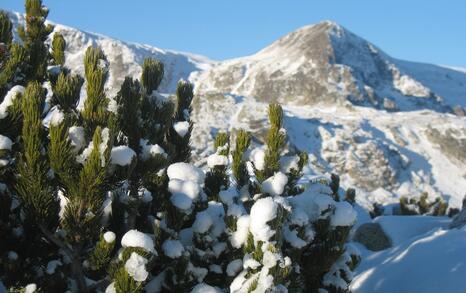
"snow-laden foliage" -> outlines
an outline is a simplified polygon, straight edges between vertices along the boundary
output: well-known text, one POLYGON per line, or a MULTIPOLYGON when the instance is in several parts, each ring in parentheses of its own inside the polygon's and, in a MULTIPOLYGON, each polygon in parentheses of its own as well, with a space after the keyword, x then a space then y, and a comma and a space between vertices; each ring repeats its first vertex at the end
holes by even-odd
POLYGON ((190 121, 193 85, 180 80, 174 98, 164 99, 156 92, 164 77, 164 64, 154 59, 145 59, 140 79, 126 78, 116 96, 109 96, 105 87, 109 74, 109 62, 99 47, 87 47, 84 62, 84 76, 73 75, 65 66, 66 36, 54 35, 51 49, 46 40, 52 28, 44 24, 48 11, 39 0, 26 0, 27 23, 18 31, 25 44, 8 43, 9 59, 1 63, 4 76, 0 81, 2 98, 0 111, 0 229, 2 237, 0 244, 0 285, 12 290, 58 292, 310 292, 321 290, 341 292, 347 291, 358 256, 345 248, 348 234, 357 217, 352 205, 340 198, 343 193, 337 175, 311 177, 306 153, 283 155, 286 142, 282 108, 276 103, 269 106, 270 127, 264 147, 252 148, 250 134, 241 130, 231 134, 218 133, 214 143, 215 153, 207 157, 205 169, 191 162, 190 138, 193 125, 190 121))

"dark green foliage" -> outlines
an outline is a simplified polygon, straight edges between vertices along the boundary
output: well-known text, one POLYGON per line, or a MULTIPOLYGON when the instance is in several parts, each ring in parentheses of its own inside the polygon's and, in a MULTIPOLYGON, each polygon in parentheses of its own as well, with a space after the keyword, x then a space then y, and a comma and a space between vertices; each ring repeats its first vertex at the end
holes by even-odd
POLYGON ((108 243, 104 238, 102 234, 99 240, 93 250, 90 254, 89 259, 89 263, 92 270, 96 271, 100 271, 105 270, 111 259, 112 253, 115 246, 115 241, 108 243))
MULTIPOLYGON (((12 32, 12 24, 8 16, 7 12, 0 10, 0 43, 4 43, 5 45, 9 45, 12 41, 13 37, 12 32)), ((2 56, 1 52, 0 56, 2 56)))
POLYGON ((448 204, 441 198, 437 197, 433 202, 429 201, 427 193, 423 193, 418 199, 414 198, 414 197, 409 199, 405 197, 400 197, 399 204, 400 202, 400 213, 403 215, 422 215, 445 216, 448 208, 448 204))
POLYGON ((151 58, 146 58, 143 63, 143 70, 141 78, 141 81, 147 95, 151 95, 153 91, 157 90, 162 80, 164 73, 164 64, 159 61, 155 59, 151 58))
POLYGON ((175 117, 174 115, 175 121, 188 121, 192 110, 191 105, 192 100, 194 95, 193 92, 193 86, 191 83, 184 81, 180 81, 177 86, 176 95, 176 101, 175 117))
POLYGON ((52 54, 53 60, 55 65, 59 65, 63 66, 65 61, 65 53, 64 53, 66 46, 66 42, 63 36, 59 33, 55 33, 53 37, 52 46, 52 54))
POLYGON ((0 67, 0 100, 2 100, 7 91, 11 87, 10 84, 14 81, 23 84, 25 78, 22 72, 26 68, 27 60, 28 60, 27 51, 21 45, 17 44, 12 44, 9 48, 5 56, 6 59, 1 60, 0 67))
POLYGON ((25 73, 27 82, 28 81, 32 80, 43 81, 46 76, 48 53, 48 49, 45 43, 49 34, 53 31, 53 25, 45 25, 45 22, 48 15, 48 9, 42 6, 42 0, 26 0, 25 8, 26 12, 26 27, 20 26, 18 29, 18 33, 23 42, 26 51, 29 58, 28 67, 25 73))
POLYGON ((270 104, 268 111, 269 116, 270 128, 267 135, 266 142, 267 147, 264 160, 265 162, 264 170, 259 170, 255 173, 260 182, 264 180, 271 176, 280 169, 280 164, 279 160, 280 156, 280 152, 285 145, 286 141, 286 135, 282 129, 283 117, 283 110, 279 104, 270 104))
MULTIPOLYGON (((332 292, 341 292, 335 288, 327 287, 322 283, 324 275, 329 271, 332 266, 342 255, 345 251, 345 245, 351 226, 347 227, 331 227, 329 218, 325 218, 317 221, 314 226, 316 233, 312 246, 306 247, 301 256, 301 262, 303 269, 302 281, 305 287, 311 292, 316 291, 317 288, 324 288, 332 292)), ((349 283, 351 279, 345 280, 349 283)))
POLYGON ((332 173, 331 176, 330 189, 331 187, 333 197, 335 201, 339 201, 339 196, 338 191, 339 189, 340 179, 338 175, 332 173))
POLYGON ((136 282, 131 276, 129 276, 124 267, 120 267, 114 276, 115 282, 114 286, 117 293, 134 293, 143 292, 143 286, 140 282, 136 282))
POLYGON ((81 87, 84 81, 79 75, 75 75, 67 73, 61 72, 58 77, 57 81, 53 86, 53 94, 52 103, 55 105, 59 105, 61 109, 65 112, 70 112, 75 108, 80 96, 81 87))
POLYGON ((3 119, 0 119, 0 134, 10 137, 13 141, 17 137, 20 132, 22 125, 22 115, 21 104, 22 96, 19 92, 15 100, 14 98, 13 104, 8 109, 8 116, 3 119))
POLYGON ((246 163, 243 157, 245 152, 249 147, 251 140, 250 134, 243 130, 239 130, 236 136, 235 148, 232 152, 232 172, 236 180, 238 188, 240 188, 248 183, 249 178, 246 167, 246 163))
POLYGON ((190 121, 190 117, 192 109, 191 104, 194 95, 193 92, 193 85, 185 81, 180 81, 177 86, 176 97, 176 104, 174 116, 174 123, 187 123, 189 125, 187 133, 182 136, 175 129, 175 124, 171 128, 168 134, 168 138, 171 148, 171 156, 175 162, 188 162, 191 156, 190 141, 191 134, 193 125, 190 121))
POLYGON ((57 212, 58 206, 52 189, 49 182, 47 162, 42 154, 44 132, 41 121, 42 105, 45 98, 44 90, 39 83, 33 82, 28 85, 22 101, 23 124, 22 135, 22 154, 19 159, 18 168, 18 173, 20 174, 16 188, 21 199, 24 204, 24 208, 31 223, 40 224, 49 227, 53 227, 57 221, 57 212))
POLYGON ((371 218, 375 218, 379 216, 383 215, 384 211, 384 207, 380 204, 376 203, 373 203, 373 207, 372 211, 368 212, 370 213, 371 218))
POLYGON ((106 110, 108 103, 108 99, 105 97, 104 88, 108 75, 108 64, 105 56, 103 52, 100 48, 88 47, 84 58, 85 74, 87 85, 87 97, 84 103, 84 109, 82 113, 86 126, 86 130, 88 134, 92 134, 98 125, 106 125, 108 117, 106 110))
POLYGON ((348 188, 346 191, 345 195, 345 199, 344 200, 354 205, 356 197, 356 192, 354 188, 348 188))
POLYGON ((128 77, 126 77, 116 98, 116 102, 121 106, 118 109, 117 121, 119 130, 123 132, 127 138, 128 146, 134 150, 138 150, 142 135, 138 120, 141 115, 141 111, 142 95, 140 85, 138 81, 128 77))
MULTIPOLYGON (((205 182, 205 190, 209 200, 218 200, 219 191, 228 187, 227 165, 215 165, 207 172, 205 182)), ((216 153, 215 155, 227 157, 229 153, 229 136, 225 133, 222 132, 218 133, 214 143, 216 153)))
POLYGON ((293 168, 292 167, 288 175, 288 181, 287 186, 288 194, 292 195, 296 195, 302 192, 303 188, 297 185, 298 180, 302 177, 303 173, 303 169, 306 164, 308 164, 308 154, 305 152, 300 152, 298 156, 299 156, 298 164, 297 169, 293 168))

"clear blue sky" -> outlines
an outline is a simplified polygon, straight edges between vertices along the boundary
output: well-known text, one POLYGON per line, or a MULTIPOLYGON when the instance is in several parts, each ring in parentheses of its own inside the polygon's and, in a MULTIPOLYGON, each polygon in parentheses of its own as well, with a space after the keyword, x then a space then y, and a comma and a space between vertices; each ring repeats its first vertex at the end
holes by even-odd
MULTIPOLYGON (((279 37, 302 26, 325 20, 333 20, 355 33, 369 40, 389 54, 400 59, 466 67, 466 0, 339 0, 329 1, 319 0, 176 0, 45 0, 44 4, 51 9, 49 19, 59 23, 110 36, 123 40, 144 43, 167 49, 172 49, 202 54, 216 60, 220 60, 252 54, 269 44, 279 37)), ((0 8, 18 11, 24 11, 22 0, 1 0, 0 8)))

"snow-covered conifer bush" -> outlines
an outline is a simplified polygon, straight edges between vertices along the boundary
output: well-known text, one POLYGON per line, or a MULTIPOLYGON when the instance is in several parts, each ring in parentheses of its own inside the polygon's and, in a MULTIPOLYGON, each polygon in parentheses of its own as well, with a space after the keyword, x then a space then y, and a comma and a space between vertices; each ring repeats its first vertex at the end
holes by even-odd
MULTIPOLYGON (((440 197, 435 198, 435 200, 430 200, 427 193, 423 193, 418 199, 413 197, 413 198, 400 197, 399 203, 400 207, 400 213, 403 215, 424 215, 422 214, 437 216, 445 216, 447 212, 448 208, 448 204, 440 197)), ((449 209, 452 217, 456 212, 449 209)))
POLYGON ((127 77, 115 97, 108 97, 105 86, 109 73, 109 63, 101 48, 85 47, 84 76, 76 75, 64 66, 66 39, 57 33, 51 36, 53 42, 46 42, 53 28, 44 24, 48 11, 39 0, 26 0, 26 27, 18 29, 22 44, 11 43, 11 24, 6 14, 0 14, 0 41, 7 54, 1 56, 0 89, 0 281, 7 289, 26 292, 220 292, 346 292, 359 256, 344 243, 357 215, 351 205, 354 200, 354 190, 342 191, 337 175, 311 177, 306 153, 285 154, 286 131, 283 127, 283 109, 276 103, 269 107, 270 126, 265 146, 252 148, 250 135, 243 129, 230 134, 219 132, 214 142, 215 152, 206 158, 206 167, 202 169, 192 164, 189 142, 193 125, 190 120, 193 85, 181 80, 172 99, 156 92, 164 76, 164 65, 151 57, 143 61, 140 79, 127 77))

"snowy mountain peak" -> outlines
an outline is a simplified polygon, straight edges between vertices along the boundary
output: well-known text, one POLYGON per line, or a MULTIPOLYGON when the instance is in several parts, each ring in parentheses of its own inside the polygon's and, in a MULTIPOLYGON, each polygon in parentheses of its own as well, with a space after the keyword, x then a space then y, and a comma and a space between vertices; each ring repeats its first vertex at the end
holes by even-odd
POLYGON ((284 103, 289 104, 344 103, 348 100, 354 104, 395 111, 410 111, 422 108, 426 108, 441 112, 450 112, 452 107, 456 105, 466 106, 466 75, 461 72, 434 65, 420 64, 402 61, 392 58, 374 45, 333 21, 324 21, 317 24, 306 26, 284 36, 265 48, 253 55, 223 62, 203 74, 199 80, 201 84, 200 93, 209 92, 213 89, 218 92, 252 97, 265 101, 275 100, 284 103), (421 67, 425 68, 424 72, 417 69, 421 67))

